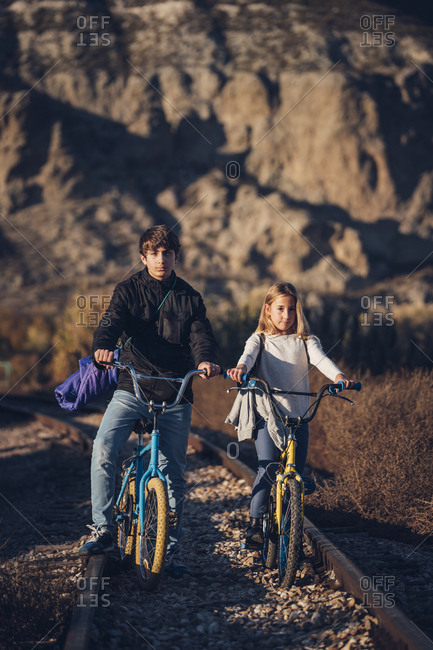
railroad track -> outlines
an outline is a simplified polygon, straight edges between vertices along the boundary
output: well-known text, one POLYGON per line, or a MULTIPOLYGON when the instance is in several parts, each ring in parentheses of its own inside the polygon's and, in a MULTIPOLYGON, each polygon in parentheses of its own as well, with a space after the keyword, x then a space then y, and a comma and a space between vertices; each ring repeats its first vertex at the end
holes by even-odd
POLYGON ((90 445, 78 427, 40 414, 33 414, 24 408, 19 410, 2 401, 0 416, 0 518, 1 522, 0 599, 0 647, 9 650, 13 648, 30 649, 36 646, 41 650, 56 647, 57 641, 65 632, 75 604, 77 579, 81 574, 81 563, 77 556, 77 541, 83 532, 81 522, 88 517, 90 509, 88 489, 88 469, 90 445))
MULTIPOLYGON (((247 614, 242 616, 238 613, 244 614, 241 605, 232 605, 230 597, 221 599, 220 587, 212 590, 216 593, 211 597, 210 607, 218 611, 223 606, 226 610, 224 615, 229 622, 233 632, 237 630, 239 643, 239 634, 243 634, 248 643, 241 647, 256 647, 251 630, 255 619, 268 619, 268 625, 263 624, 264 629, 269 629, 269 619, 274 621, 278 633, 275 638, 274 630, 263 633, 262 647, 267 647, 267 639, 271 639, 273 647, 297 647, 296 643, 302 643, 304 647, 378 647, 375 643, 387 648, 433 648, 433 643, 394 606, 386 607, 388 594, 377 587, 372 581, 368 582, 364 573, 355 567, 311 522, 307 520, 305 530, 313 566, 316 572, 328 577, 326 590, 331 590, 325 597, 330 602, 337 601, 342 607, 347 626, 353 625, 346 644, 340 645, 345 637, 339 629, 339 624, 330 615, 335 604, 327 608, 320 599, 319 586, 323 581, 317 582, 317 577, 305 576, 301 574, 298 581, 300 585, 293 588, 301 591, 293 596, 288 592, 284 594, 279 593, 275 581, 270 574, 262 573, 258 564, 258 559, 239 551, 239 540, 235 538, 230 544, 230 566, 226 576, 226 582, 234 571, 239 574, 238 566, 244 567, 244 576, 261 576, 267 589, 267 593, 263 598, 263 606, 255 604, 255 608, 265 607, 264 616, 262 612, 253 613, 252 604, 246 607, 247 614), (284 635, 290 639, 290 628, 295 628, 299 638, 293 639, 285 645, 284 635), (296 601, 306 603, 302 616, 297 610, 292 608, 296 601), (335 629, 340 636, 326 636, 327 624, 335 629), (361 643, 361 639, 372 638, 374 632, 375 641, 370 645, 361 643), (349 614, 353 615, 353 623, 347 622, 349 614), (308 596, 313 607, 312 611, 308 605, 308 596), (305 645, 310 635, 311 646, 305 645), (361 630, 362 636, 357 636, 357 630, 361 630), (348 593, 353 594, 354 598, 348 597, 348 593), (364 607, 368 606, 368 616, 364 607)), ((133 591, 134 599, 143 601, 143 596, 135 592, 134 576, 126 577, 123 572, 117 574, 117 566, 105 567, 105 557, 90 558, 85 575, 80 571, 81 580, 78 606, 72 620, 65 646, 67 650, 86 648, 91 640, 93 647, 105 647, 107 640, 111 645, 106 646, 128 648, 126 629, 117 630, 117 635, 105 638, 103 630, 104 624, 104 611, 100 586, 100 582, 107 568, 112 576, 108 579, 123 591, 129 589, 133 591), (98 611, 97 622, 100 628, 92 624, 93 615, 98 611), (95 606, 98 602, 101 606, 99 611, 95 606), (104 645, 98 646, 101 641, 104 645)), ((237 479, 232 478, 226 473, 225 477, 215 478, 214 482, 216 491, 219 485, 235 481, 230 491, 238 490, 239 494, 235 506, 228 514, 228 528, 224 534, 227 538, 227 531, 236 531, 240 535, 245 522, 241 520, 239 513, 246 505, 254 473, 249 467, 235 459, 231 459, 225 451, 198 435, 192 435, 191 440, 198 469, 193 469, 193 484, 198 483, 200 487, 195 489, 195 494, 200 489, 207 490, 203 487, 215 471, 207 466, 203 469, 201 461, 197 460, 205 453, 218 457, 224 467, 217 471, 225 472, 230 471, 237 479), (199 472, 204 472, 204 479, 199 472)), ((136 629, 135 620, 140 620, 139 611, 132 606, 132 620, 125 623, 136 638, 135 642, 141 643, 137 634, 156 647, 175 647, 180 638, 175 629, 170 631, 166 639, 151 628, 136 629)), ((214 644, 217 648, 220 640, 218 632, 228 634, 221 622, 221 615, 207 616, 204 612, 202 617, 195 620, 195 636, 199 638, 210 633, 214 644)), ((210 575, 194 577, 193 583, 198 591, 203 590, 207 594, 214 584, 218 585, 218 576, 213 576, 210 569, 210 575)), ((72 435, 82 454, 89 454, 89 430, 84 433, 77 425, 72 435), (77 441, 77 436, 83 438, 82 444, 77 441)), ((131 610, 131 605, 126 602, 122 604, 122 592, 119 597, 111 594, 114 606, 119 608, 119 612, 131 610)), ((59 426, 47 412, 38 414, 39 421, 45 426, 59 426)), ((195 614, 191 617, 191 607, 179 608, 183 613, 182 626, 189 625, 195 614)), ((173 585, 167 580, 168 592, 177 593, 182 590, 177 583, 173 585)), ((78 568, 71 558, 67 556, 70 566, 68 570, 77 572, 78 568)), ((251 601, 260 596, 255 585, 250 596, 251 601)), ((197 517, 203 504, 199 498, 199 505, 193 504, 197 517)), ((64 421, 61 429, 65 437, 69 435, 69 427, 65 428, 64 421)), ((196 646, 192 640, 187 647, 207 647, 206 645, 196 646)), ((195 602, 192 608, 196 607, 200 614, 199 602, 195 602)), ((221 549, 221 556, 216 556, 219 562, 226 549, 221 549)), ((194 547, 197 543, 196 535, 192 544, 187 546, 194 547)), ((44 411, 50 410, 50 406, 44 405, 44 411)), ((215 554, 208 559, 215 562, 215 554)), ((167 621, 161 618, 162 625, 166 625, 167 621)), ((206 540, 206 531, 200 535, 206 540)), ((26 410, 34 408, 33 402, 26 410)), ((215 546, 209 538, 208 544, 215 546)), ((44 552, 41 546, 37 552, 44 552)), ((19 406, 8 404, 10 408, 19 406)), ((164 594, 161 598, 164 605, 164 594)), ((231 647, 229 644, 220 647, 231 647)), ((105 594, 107 602, 109 594, 105 594)), ((180 604, 183 602, 181 593, 180 604)), ((146 622, 150 618, 145 616, 146 622)))

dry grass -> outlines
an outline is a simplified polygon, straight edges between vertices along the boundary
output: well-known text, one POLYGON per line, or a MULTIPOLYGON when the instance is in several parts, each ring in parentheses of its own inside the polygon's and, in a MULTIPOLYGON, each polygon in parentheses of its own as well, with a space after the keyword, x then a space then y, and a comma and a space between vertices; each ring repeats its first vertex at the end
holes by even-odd
POLYGON ((37 567, 33 570, 14 567, 9 564, 7 568, 3 567, 0 576, 0 647, 10 650, 32 648, 62 648, 61 641, 70 618, 75 601, 75 584, 64 572, 56 578, 47 579, 46 569, 42 566, 37 567))
POLYGON ((225 380, 220 376, 208 380, 199 378, 195 378, 193 383, 194 397, 194 402, 192 416, 192 426, 200 428, 222 431, 231 435, 235 438, 236 433, 233 426, 224 424, 224 421, 230 410, 236 396, 234 392, 227 394, 227 389, 235 384, 230 380, 225 380))
POLYGON ((326 455, 325 468, 335 476, 323 485, 310 500, 311 505, 329 509, 338 509, 359 513, 362 517, 390 524, 403 526, 423 535, 432 533, 433 506, 433 474, 430 469, 433 449, 433 405, 431 397, 433 389, 433 371, 417 370, 413 372, 395 373, 373 378, 364 377, 362 393, 354 395, 355 407, 339 404, 333 399, 326 399, 316 420, 325 433, 326 455))

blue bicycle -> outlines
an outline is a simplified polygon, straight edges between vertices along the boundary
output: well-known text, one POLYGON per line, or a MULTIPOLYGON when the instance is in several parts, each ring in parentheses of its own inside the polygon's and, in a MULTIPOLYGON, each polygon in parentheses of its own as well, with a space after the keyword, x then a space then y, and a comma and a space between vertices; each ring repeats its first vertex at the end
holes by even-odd
POLYGON ((198 374, 204 374, 205 370, 192 370, 183 378, 152 377, 138 374, 130 364, 114 361, 111 365, 127 371, 132 378, 135 395, 138 401, 149 409, 153 416, 153 423, 145 419, 139 420, 135 428, 138 438, 138 443, 134 450, 134 455, 123 462, 120 492, 114 508, 114 516, 117 528, 117 539, 121 559, 125 560, 134 556, 137 573, 141 587, 147 591, 155 590, 164 571, 167 547, 169 526, 174 525, 176 514, 169 512, 167 484, 166 479, 158 466, 159 437, 158 422, 159 415, 178 405, 191 378, 198 374), (156 379, 182 383, 172 404, 148 402, 142 394, 138 379, 156 379), (144 457, 150 451, 149 466, 145 469, 144 457), (143 438, 146 433, 150 435, 150 443, 144 446, 143 438))

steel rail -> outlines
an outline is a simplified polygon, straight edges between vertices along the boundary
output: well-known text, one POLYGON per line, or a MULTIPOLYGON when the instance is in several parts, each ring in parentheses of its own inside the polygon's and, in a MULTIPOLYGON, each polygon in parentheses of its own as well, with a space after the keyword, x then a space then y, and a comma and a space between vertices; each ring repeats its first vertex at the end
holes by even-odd
POLYGON ((92 448, 92 440, 77 426, 68 422, 63 419, 54 417, 42 412, 36 411, 31 407, 25 405, 19 404, 14 400, 9 400, 7 397, 0 400, 0 408, 7 411, 25 414, 34 418, 34 419, 51 428, 55 428, 60 432, 65 434, 80 446, 82 452, 86 455, 90 455, 92 448))
POLYGON ((77 604, 74 611, 64 645, 62 650, 87 650, 89 644, 93 619, 97 609, 98 598, 106 564, 106 554, 90 556, 84 577, 84 589, 80 590, 80 600, 77 604))

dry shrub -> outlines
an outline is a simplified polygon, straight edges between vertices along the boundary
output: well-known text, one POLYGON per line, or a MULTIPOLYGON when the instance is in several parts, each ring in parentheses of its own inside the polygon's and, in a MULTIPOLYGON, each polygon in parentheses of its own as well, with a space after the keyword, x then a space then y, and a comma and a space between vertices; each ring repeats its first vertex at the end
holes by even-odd
POLYGON ((25 319, 15 310, 14 309, 2 309, 2 316, 0 320, 0 353, 2 360, 9 359, 16 352, 21 350, 24 342, 26 341, 27 323, 25 319))
MULTIPOLYGON (((50 389, 62 382, 77 369, 79 359, 90 354, 95 330, 108 304, 109 294, 92 292, 85 286, 77 290, 72 306, 68 306, 62 314, 43 313, 43 307, 36 313, 30 312, 26 313, 11 309, 5 311, 0 322, 0 360, 9 362, 12 367, 12 375, 10 379, 10 386, 18 385, 14 393, 50 389)), ((2 385, 0 391, 10 387, 2 385)))
POLYGON ((78 363, 79 359, 91 354, 94 333, 104 310, 99 304, 90 306, 87 300, 82 308, 76 301, 73 307, 68 307, 61 318, 56 332, 53 337, 53 344, 57 343, 53 352, 50 370, 51 378, 55 385, 61 383, 79 368, 78 363))
POLYGON ((420 534, 428 534, 432 531, 433 507, 433 474, 430 469, 433 447, 433 432, 431 426, 433 419, 433 371, 417 370, 413 372, 394 373, 372 378, 363 377, 362 393, 345 393, 357 403, 354 407, 331 398, 325 399, 317 417, 318 423, 326 433, 326 451, 329 471, 334 472, 335 480, 327 481, 310 501, 311 505, 331 509, 336 508, 359 513, 363 517, 386 523, 405 526, 420 534))
POLYGON ((62 648, 60 641, 68 625, 75 601, 75 583, 64 572, 56 578, 47 578, 47 573, 43 566, 36 567, 32 570, 23 571, 9 565, 7 571, 3 567, 0 578, 0 646, 9 650, 31 648, 62 648))
POLYGON ((46 371, 48 362, 45 356, 50 349, 54 328, 53 320, 41 312, 36 314, 29 312, 20 311, 9 308, 4 310, 0 323, 0 361, 10 363, 12 371, 8 384, 6 370, 2 368, 0 375, 0 391, 5 391, 16 385, 18 390, 38 390, 49 378, 46 371))

